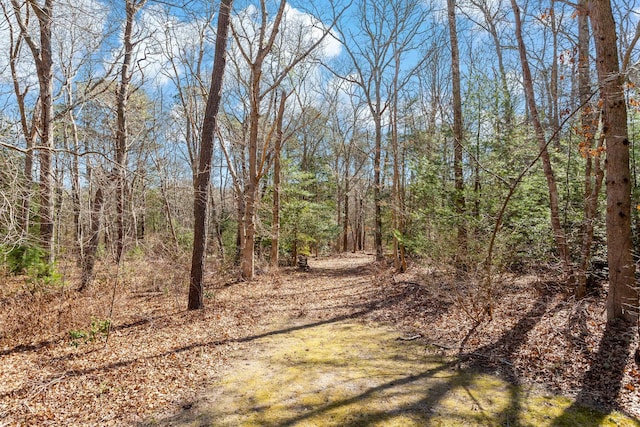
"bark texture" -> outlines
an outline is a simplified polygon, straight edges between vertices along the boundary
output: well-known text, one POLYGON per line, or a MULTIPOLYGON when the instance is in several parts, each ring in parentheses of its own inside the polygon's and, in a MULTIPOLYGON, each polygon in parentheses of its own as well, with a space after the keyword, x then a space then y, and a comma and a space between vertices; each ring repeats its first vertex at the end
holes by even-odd
POLYGON ((456 258, 455 262, 457 266, 464 266, 464 260, 467 250, 467 232, 464 215, 466 210, 464 193, 463 162, 463 149, 462 145, 463 135, 463 127, 461 93, 460 59, 459 55, 455 9, 456 5, 455 0, 447 0, 449 30, 451 49, 451 61, 453 101, 453 128, 454 150, 454 183, 455 191, 454 200, 455 210, 457 217, 457 245, 456 258))
POLYGON ((607 253, 609 272, 609 290, 607 302, 607 317, 609 321, 620 319, 632 321, 637 320, 638 293, 635 287, 635 266, 632 258, 631 221, 631 184, 629 162, 629 146, 626 105, 623 88, 624 81, 619 69, 619 61, 616 40, 616 28, 609 0, 592 0, 589 4, 589 13, 596 53, 596 65, 603 111, 603 131, 606 142, 607 234, 607 253))
POLYGON ((539 118, 537 106, 535 100, 535 96, 532 77, 527 56, 527 52, 522 35, 522 27, 519 8, 515 0, 510 0, 515 17, 515 29, 521 63, 526 100, 531 120, 533 125, 545 176, 547 182, 551 215, 551 223, 552 229, 562 264, 564 274, 568 282, 574 281, 574 270, 570 255, 565 233, 560 222, 559 205, 559 196, 557 186, 549 153, 547 148, 548 144, 542 125, 539 118))
POLYGON ((188 301, 188 310, 194 310, 204 308, 203 291, 204 261, 206 250, 206 226, 208 194, 211 171, 211 164, 213 153, 214 134, 217 126, 217 116, 221 100, 223 79, 226 62, 226 50, 230 18, 230 12, 233 0, 222 0, 219 11, 217 27, 217 35, 215 45, 215 53, 211 84, 203 121, 202 138, 199 155, 194 196, 194 240, 188 301))

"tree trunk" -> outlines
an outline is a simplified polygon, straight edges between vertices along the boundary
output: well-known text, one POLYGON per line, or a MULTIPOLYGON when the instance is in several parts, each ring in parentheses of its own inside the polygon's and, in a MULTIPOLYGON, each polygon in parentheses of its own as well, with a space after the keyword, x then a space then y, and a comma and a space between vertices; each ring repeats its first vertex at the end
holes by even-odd
MULTIPOLYGON (((79 162, 79 156, 78 151, 79 147, 78 132, 76 123, 73 111, 67 112, 68 122, 63 129, 63 138, 65 143, 65 147, 71 155, 71 195, 73 218, 73 238, 77 250, 78 260, 78 265, 81 265, 84 257, 84 246, 81 219, 80 181, 79 162)), ((70 106, 73 102, 71 90, 68 90, 66 97, 66 103, 70 106)))
POLYGON ((353 244, 353 248, 352 252, 361 251, 362 249, 362 231, 361 220, 362 212, 361 214, 362 207, 362 203, 361 199, 356 198, 356 204, 355 208, 356 210, 354 215, 355 217, 354 221, 355 223, 355 232, 353 244))
POLYGON ((125 190, 128 135, 127 110, 127 105, 129 94, 129 88, 131 77, 130 69, 134 46, 132 40, 134 20, 137 7, 135 0, 127 0, 125 5, 126 11, 126 22, 123 36, 124 52, 123 62, 120 71, 120 82, 117 94, 117 126, 116 135, 115 168, 114 174, 116 179, 116 234, 117 232, 115 255, 116 263, 120 263, 124 249, 125 231, 125 190))
POLYGON ((272 239, 270 257, 270 263, 272 267, 278 267, 279 257, 280 216, 280 185, 281 165, 280 163, 283 140, 283 122, 286 99, 286 95, 283 90, 281 97, 277 115, 276 135, 274 153, 273 192, 272 227, 272 239))
POLYGON ((345 184, 344 205, 343 209, 344 215, 343 215, 342 246, 342 252, 347 252, 348 248, 348 239, 349 217, 349 193, 350 189, 349 186, 348 167, 348 163, 345 167, 345 184))
POLYGON ((244 221, 244 214, 245 210, 244 195, 246 191, 238 192, 237 199, 237 222, 236 245, 236 249, 234 265, 239 266, 241 263, 242 257, 244 244, 245 240, 244 221))
MULTIPOLYGON (((339 228, 342 224, 343 215, 344 215, 342 206, 344 198, 342 189, 339 180, 336 186, 336 223, 339 228)), ((341 240, 343 236, 337 235, 335 243, 335 251, 340 253, 342 244, 341 240)), ((338 159, 336 156, 336 161, 334 166, 335 170, 339 170, 338 159)))
POLYGON ((360 198, 360 213, 361 235, 361 240, 359 246, 361 251, 365 251, 366 249, 367 239, 366 218, 366 214, 364 210, 364 199, 360 198))
POLYGON ((559 134, 560 123, 558 99, 558 83, 559 79, 558 70, 558 29, 557 20, 555 14, 554 0, 551 0, 551 7, 549 11, 551 21, 552 41, 552 57, 550 83, 550 103, 549 107, 551 127, 551 131, 554 132, 553 143, 555 147, 560 148, 560 132, 559 134))
POLYGON ((22 190, 22 201, 20 221, 20 229, 23 234, 27 235, 29 230, 31 211, 31 197, 33 182, 33 146, 35 145, 36 135, 36 126, 32 126, 34 131, 31 135, 26 136, 26 150, 23 173, 24 173, 24 186, 22 190))
POLYGON ((244 215, 242 221, 244 228, 244 239, 242 247, 241 270, 242 279, 252 279, 255 273, 254 266, 255 226, 255 215, 258 181, 257 164, 258 152, 257 154, 259 118, 260 114, 259 109, 259 103, 260 79, 261 71, 259 67, 255 67, 252 71, 252 100, 251 104, 248 155, 248 163, 249 175, 244 197, 245 203, 244 215))
POLYGON ((90 286, 94 278, 94 269, 101 226, 102 209, 104 202, 104 196, 101 186, 98 186, 94 197, 90 219, 89 241, 88 241, 82 262, 81 286, 78 290, 82 291, 90 286))
POLYGON ((17 0, 12 0, 12 5, 23 37, 30 49, 34 59, 39 86, 39 100, 40 104, 39 117, 39 123, 40 147, 39 151, 40 173, 40 200, 39 221, 40 243, 45 252, 46 261, 53 262, 54 258, 54 175, 52 170, 53 132, 53 70, 52 47, 52 30, 53 0, 45 0, 41 6, 36 0, 28 0, 27 6, 33 10, 38 20, 39 32, 39 44, 31 37, 26 22, 22 19, 20 11, 21 7, 17 0))
POLYGON ((576 271, 576 287, 575 292, 576 298, 583 298, 586 294, 587 271, 591 260, 591 248, 593 239, 594 223, 597 211, 598 199, 604 174, 600 164, 602 140, 593 151, 598 117, 589 101, 591 96, 591 87, 589 47, 590 42, 589 25, 587 15, 587 0, 581 0, 579 5, 578 22, 578 83, 579 99, 582 106, 581 123, 581 137, 580 150, 585 159, 585 172, 583 237, 580 258, 580 263, 576 271))
POLYGON ((241 263, 241 274, 243 279, 253 279, 255 272, 254 266, 256 227, 255 221, 258 198, 258 191, 262 170, 259 174, 258 155, 258 144, 261 102, 263 98, 261 91, 262 69, 264 61, 274 44, 284 12, 286 2, 281 0, 271 28, 271 33, 266 41, 264 38, 266 22, 262 21, 260 45, 254 61, 250 65, 249 95, 250 99, 248 148, 248 181, 245 188, 245 206, 244 215, 242 220, 244 228, 244 238, 241 263))
POLYGON ((463 128, 461 94, 460 59, 459 57, 455 10, 455 0, 447 0, 448 17, 451 51, 452 86, 453 106, 453 116, 454 162, 454 183, 455 191, 454 200, 455 210, 457 217, 457 247, 455 263, 458 267, 464 267, 467 250, 467 233, 465 217, 465 211, 464 182, 462 165, 463 161, 463 149, 462 145, 463 137, 463 128))
POLYGON ((52 18, 53 12, 52 8, 53 0, 46 0, 40 13, 37 13, 40 27, 41 45, 41 60, 38 67, 40 86, 41 114, 41 144, 43 148, 40 152, 40 181, 41 185, 40 228, 40 233, 43 244, 48 254, 49 263, 54 261, 54 211, 53 207, 54 199, 54 174, 52 168, 52 151, 54 147, 53 132, 53 67, 51 37, 52 18))
POLYGON ((72 191, 73 211, 74 233, 74 239, 78 247, 81 257, 84 249, 81 217, 80 179, 79 162, 79 157, 78 152, 79 146, 77 128, 72 112, 69 113, 72 129, 71 135, 73 143, 72 164, 72 191))
MULTIPOLYGON (((160 178, 160 191, 165 212, 167 222, 174 246, 175 250, 178 251, 179 249, 179 244, 176 232, 171 208, 168 195, 166 180, 162 175, 160 178)), ((159 173, 160 171, 159 167, 158 169, 159 173)))
POLYGON ((381 123, 380 107, 378 107, 374 113, 375 131, 374 165, 374 237, 376 256, 376 261, 382 261, 384 257, 382 241, 382 212, 381 214, 382 196, 381 167, 382 126, 381 123))
POLYGON ((624 79, 619 70, 619 63, 616 40, 616 28, 609 0, 592 0, 589 4, 589 13, 596 53, 596 65, 603 108, 603 130, 606 141, 607 231, 607 253, 609 272, 609 291, 607 301, 607 317, 610 322, 619 319, 636 321, 638 317, 638 293, 635 287, 635 266, 632 257, 631 222, 631 184, 629 162, 629 144, 627 124, 627 114, 623 88, 624 79))
POLYGON ((222 228, 219 211, 217 205, 214 194, 212 185, 210 185, 210 192, 209 197, 211 209, 211 223, 215 236, 218 247, 218 253, 220 261, 224 261, 225 257, 225 252, 223 240, 222 235, 222 228))
POLYGON ((575 279, 574 275, 574 271, 565 234, 560 221, 559 210, 558 191, 549 154, 547 147, 547 143, 545 134, 539 119, 532 79, 525 46, 522 35, 522 28, 520 15, 520 11, 515 0, 510 0, 515 17, 515 28, 522 69, 526 100, 532 124, 533 125, 543 165, 543 168, 548 187, 552 229, 563 267, 563 271, 567 281, 571 282, 575 279))
POLYGON ((188 310, 202 309, 204 307, 203 292, 204 261, 206 250, 206 225, 208 193, 212 161, 214 136, 217 125, 217 116, 221 100, 223 79, 226 62, 226 48, 230 17, 230 12, 233 0, 222 0, 220 4, 217 27, 215 47, 215 52, 211 84, 203 121, 202 138, 200 148, 194 198, 194 239, 188 301, 188 310))

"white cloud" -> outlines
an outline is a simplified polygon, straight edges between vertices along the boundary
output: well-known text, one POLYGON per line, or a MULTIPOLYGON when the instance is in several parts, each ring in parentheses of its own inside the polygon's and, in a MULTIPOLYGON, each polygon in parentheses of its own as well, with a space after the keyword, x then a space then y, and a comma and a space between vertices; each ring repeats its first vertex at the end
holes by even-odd
MULTIPOLYGON (((8 20, 3 16, 0 20, 0 64, 2 64, 0 71, 0 82, 6 85, 10 85, 13 81, 10 68, 10 52, 13 47, 11 44, 11 33, 13 32, 14 44, 19 36, 20 30, 11 5, 9 0, 0 0, 4 9, 8 12, 8 20)), ((37 77, 33 57, 27 45, 23 42, 16 60, 16 67, 19 80, 23 87, 37 85, 37 77)), ((34 18, 30 23, 29 28, 32 34, 37 34, 38 28, 34 18)), ((26 6, 22 9, 26 10, 26 6)))
POLYGON ((55 71, 62 81, 75 76, 81 67, 94 59, 92 55, 99 51, 107 36, 106 32, 107 20, 109 12, 107 6, 96 0, 66 0, 56 4, 54 11, 52 46, 54 53, 54 63, 55 71))
POLYGON ((324 37, 314 54, 325 59, 329 59, 338 56, 342 50, 342 44, 334 37, 327 33, 328 27, 318 19, 312 15, 301 11, 292 7, 287 3, 284 13, 284 26, 290 30, 282 35, 285 40, 293 38, 300 47, 310 47, 324 37))
MULTIPOLYGON (((172 66, 172 62, 176 65, 178 74, 186 73, 186 57, 197 55, 200 48, 201 38, 205 46, 212 46, 212 36, 209 26, 209 21, 201 19, 182 20, 169 12, 161 5, 150 5, 140 11, 134 23, 133 37, 134 49, 132 61, 133 70, 133 80, 138 82, 142 81, 153 86, 161 87, 169 83, 171 75, 175 74, 172 66)), ((119 49, 122 50, 122 29, 119 42, 119 49)), ((119 62, 123 58, 118 58, 119 62)))

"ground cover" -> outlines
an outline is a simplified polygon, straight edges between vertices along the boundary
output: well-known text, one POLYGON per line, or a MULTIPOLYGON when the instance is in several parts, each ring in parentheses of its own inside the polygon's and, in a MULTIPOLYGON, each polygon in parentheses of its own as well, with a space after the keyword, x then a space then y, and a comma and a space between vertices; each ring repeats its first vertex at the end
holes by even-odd
POLYGON ((204 312, 185 312, 185 277, 183 265, 169 266, 166 261, 129 263, 115 276, 105 273, 91 291, 83 296, 64 288, 35 293, 6 283, 0 297, 0 425, 258 425, 446 425, 475 423, 479 425, 639 425, 621 414, 583 409, 584 404, 605 408, 614 407, 638 417, 638 374, 631 356, 636 340, 627 334, 615 340, 602 339, 604 326, 601 298, 596 295, 577 303, 552 281, 535 276, 504 278, 496 289, 494 320, 477 325, 464 301, 475 291, 474 284, 446 271, 414 265, 407 274, 395 275, 387 266, 373 263, 372 256, 356 255, 310 260, 311 272, 288 270, 262 274, 258 280, 247 284, 217 273, 209 275, 204 312), (102 329, 110 318, 108 334, 102 329))

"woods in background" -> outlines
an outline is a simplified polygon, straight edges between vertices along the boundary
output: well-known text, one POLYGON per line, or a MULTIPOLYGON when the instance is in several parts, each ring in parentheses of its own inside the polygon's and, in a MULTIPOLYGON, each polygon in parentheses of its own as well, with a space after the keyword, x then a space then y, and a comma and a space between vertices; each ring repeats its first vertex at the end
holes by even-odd
POLYGON ((192 257, 189 308, 201 308, 204 268, 237 267, 239 276, 250 281, 259 266, 295 263, 298 255, 371 250, 380 262, 390 257, 397 272, 406 269, 408 256, 456 266, 462 275, 478 278, 506 270, 517 271, 541 265, 558 266, 566 286, 582 299, 607 264, 609 281, 608 319, 636 320, 638 301, 634 269, 640 229, 635 140, 638 133, 637 71, 639 22, 624 3, 612 8, 609 0, 583 1, 576 5, 552 1, 535 5, 516 1, 450 0, 440 8, 417 0, 365 0, 299 3, 280 1, 191 2, 184 7, 152 2, 2 0, 0 92, 0 255, 7 273, 27 273, 42 281, 55 276, 58 263, 76 261, 82 271, 76 289, 90 288, 97 262, 119 264, 134 253, 178 259, 192 257))

